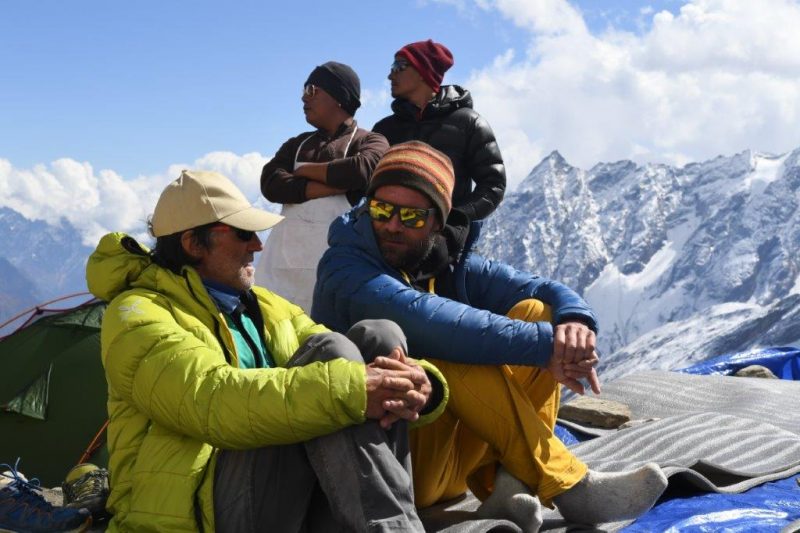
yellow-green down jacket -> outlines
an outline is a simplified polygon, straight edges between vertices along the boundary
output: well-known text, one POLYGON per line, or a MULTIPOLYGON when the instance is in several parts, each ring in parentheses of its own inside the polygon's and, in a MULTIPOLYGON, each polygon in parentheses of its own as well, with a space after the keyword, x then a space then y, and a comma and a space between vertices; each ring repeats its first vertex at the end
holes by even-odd
MULTIPOLYGON (((87 263, 87 281, 93 295, 110 302, 104 316, 101 333, 102 358, 108 383, 108 443, 110 455, 111 493, 107 506, 114 515, 108 531, 213 531, 213 476, 217 449, 242 449, 303 441, 364 421, 366 401, 364 365, 340 359, 303 367, 238 370, 235 345, 228 327, 193 268, 185 267, 180 276, 154 264, 133 239, 119 232, 104 236, 87 263), (223 345, 233 360, 226 361, 223 345)), ((278 367, 283 367, 307 336, 327 331, 325 327, 314 323, 297 306, 262 288, 254 287, 264 319, 267 346, 278 367)), ((433 420, 444 407, 445 399, 422 423, 433 420)), ((436 368, 423 362, 426 369, 444 382, 436 368)))

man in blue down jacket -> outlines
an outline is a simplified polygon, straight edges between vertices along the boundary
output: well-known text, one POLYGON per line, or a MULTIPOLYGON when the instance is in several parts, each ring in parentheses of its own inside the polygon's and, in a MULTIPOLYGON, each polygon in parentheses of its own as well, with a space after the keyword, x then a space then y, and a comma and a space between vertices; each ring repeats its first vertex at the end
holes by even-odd
POLYGON ((391 146, 376 167, 363 204, 334 221, 329 232, 329 247, 319 265, 311 317, 340 332, 365 318, 387 318, 399 323, 407 337, 410 355, 432 358, 449 383, 450 399, 444 414, 435 422, 410 433, 416 506, 425 507, 461 495, 469 487, 482 502, 478 515, 512 520, 525 531, 537 531, 541 524, 541 505, 556 506, 568 521, 591 524, 634 518, 649 509, 666 486, 666 478, 656 464, 648 464, 633 472, 602 473, 589 470, 553 434, 562 383, 578 393, 584 393, 580 378, 586 378, 595 392, 599 394, 595 347, 596 318, 588 306, 574 291, 560 283, 514 270, 510 266, 467 253, 454 263, 441 230, 452 206, 453 168, 447 156, 419 140, 391 146))

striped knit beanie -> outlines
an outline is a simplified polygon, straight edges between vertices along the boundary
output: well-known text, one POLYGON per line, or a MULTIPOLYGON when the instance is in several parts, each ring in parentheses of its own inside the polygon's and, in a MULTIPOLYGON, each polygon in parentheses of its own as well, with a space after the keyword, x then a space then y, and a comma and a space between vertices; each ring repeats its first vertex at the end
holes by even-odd
POLYGON ((420 141, 411 141, 394 145, 389 148, 378 163, 372 175, 367 191, 367 196, 372 196, 378 188, 388 185, 397 185, 414 189, 428 197, 437 209, 440 220, 444 225, 452 206, 452 196, 455 178, 452 164, 448 156, 425 143, 420 141))

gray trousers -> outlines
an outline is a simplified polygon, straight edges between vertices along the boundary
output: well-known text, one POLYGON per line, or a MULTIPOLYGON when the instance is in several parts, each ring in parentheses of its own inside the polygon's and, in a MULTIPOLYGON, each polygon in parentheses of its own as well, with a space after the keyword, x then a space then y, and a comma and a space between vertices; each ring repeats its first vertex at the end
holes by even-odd
MULTIPOLYGON (((424 531, 414 506, 407 424, 403 421, 395 423, 390 430, 383 430, 376 421, 368 421, 303 443, 271 446, 245 451, 222 450, 218 456, 214 480, 214 509, 217 532, 224 533, 274 532, 345 532, 424 531)), ((369 363, 378 355, 385 355, 399 345, 407 352, 405 336, 394 322, 383 320, 365 320, 354 325, 345 336, 337 333, 312 335, 294 354, 288 366, 302 366, 317 361, 327 361, 338 357, 369 363)))

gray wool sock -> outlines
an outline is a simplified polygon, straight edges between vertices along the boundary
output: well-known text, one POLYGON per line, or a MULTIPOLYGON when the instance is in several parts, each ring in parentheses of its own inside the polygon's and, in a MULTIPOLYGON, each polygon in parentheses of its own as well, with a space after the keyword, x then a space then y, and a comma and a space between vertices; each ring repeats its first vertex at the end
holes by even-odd
POLYGON ((667 478, 656 463, 647 463, 636 470, 625 472, 617 472, 603 473, 590 470, 578 484, 554 498, 554 502, 563 517, 568 521, 585 524, 596 524, 636 518, 651 508, 667 486, 667 478))
POLYGON ((528 487, 500 466, 496 472, 494 491, 480 506, 477 510, 478 516, 485 518, 506 519, 516 524, 525 533, 537 533, 543 522, 541 505, 537 497, 531 493, 528 487))

